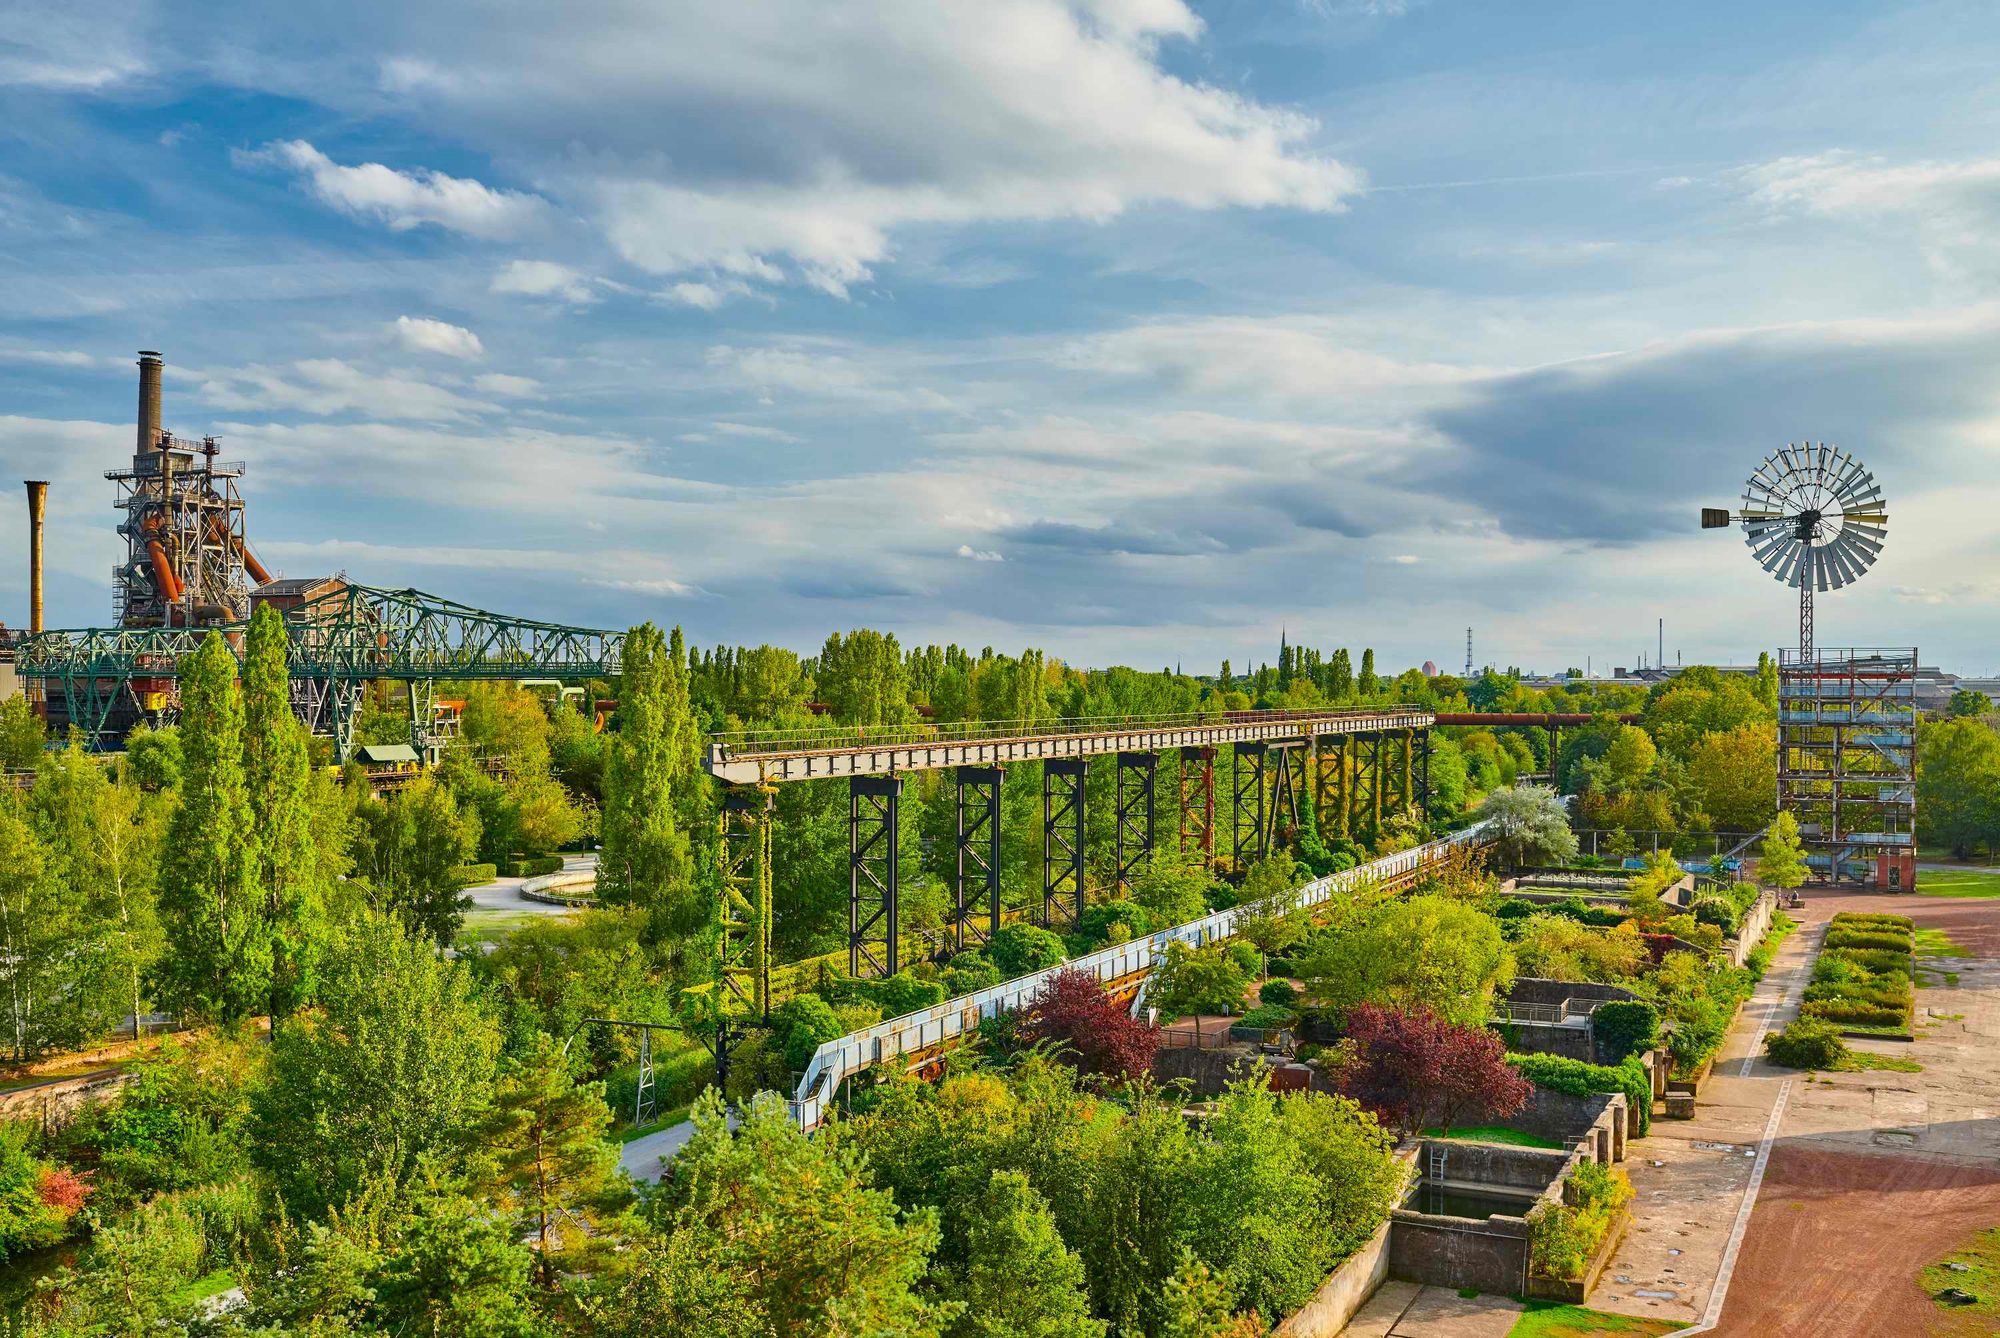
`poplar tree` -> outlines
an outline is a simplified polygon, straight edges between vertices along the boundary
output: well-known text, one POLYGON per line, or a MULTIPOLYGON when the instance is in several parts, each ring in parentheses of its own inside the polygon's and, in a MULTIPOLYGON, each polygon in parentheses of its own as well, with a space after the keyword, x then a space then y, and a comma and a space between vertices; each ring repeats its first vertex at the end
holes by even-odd
POLYGON ((1344 647, 1335 651, 1332 659, 1329 680, 1330 696, 1337 702, 1351 699, 1354 689, 1353 675, 1350 654, 1344 647))
POLYGON ((243 676, 244 723, 243 769, 253 821, 256 874, 264 895, 263 908, 270 950, 269 1012, 275 1021, 311 999, 315 961, 323 925, 321 859, 312 823, 311 768, 305 730, 291 710, 287 657, 287 637, 282 616, 269 603, 258 607, 247 636, 243 676))
POLYGON ((254 820, 243 773, 243 709, 233 656, 219 633, 211 632, 194 654, 182 661, 180 738, 183 766, 180 799, 168 833, 159 899, 169 947, 162 964, 163 996, 182 1012, 224 1020, 246 1016, 266 1002, 270 985, 271 957, 253 830, 254 820))
POLYGON ((1366 648, 1363 652, 1357 683, 1358 692, 1364 697, 1369 696, 1377 691, 1379 684, 1375 669, 1375 658, 1372 648, 1366 648))
POLYGON ((677 786, 691 783, 683 753, 692 732, 686 671, 658 629, 649 622, 629 631, 624 640, 617 722, 606 771, 597 897, 607 905, 636 905, 649 910, 654 931, 668 947, 669 957, 685 968, 693 940, 707 919, 707 909, 692 891, 690 843, 682 825, 677 786))

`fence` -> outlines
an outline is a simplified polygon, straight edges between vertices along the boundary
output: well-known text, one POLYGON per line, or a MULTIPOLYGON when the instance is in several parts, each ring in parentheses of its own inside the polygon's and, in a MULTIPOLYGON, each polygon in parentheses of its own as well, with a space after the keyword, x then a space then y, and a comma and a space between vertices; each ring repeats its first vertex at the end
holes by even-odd
MULTIPOLYGON (((843 1081, 873 1067, 941 1046, 977 1029, 982 1020, 1023 1010, 1060 970, 1082 970, 1105 984, 1141 979, 1134 1011, 1143 1005, 1144 981, 1173 941, 1198 946, 1233 936, 1239 908, 1232 908, 1133 941, 1111 945, 1062 964, 869 1027, 821 1045, 814 1054, 789 1105, 793 1119, 808 1133, 817 1127, 843 1081)), ((1419 847, 1383 857, 1303 885, 1294 895, 1294 907, 1305 910, 1328 901, 1335 893, 1364 883, 1404 879, 1442 858, 1453 847, 1487 843, 1489 823, 1481 822, 1419 847)))

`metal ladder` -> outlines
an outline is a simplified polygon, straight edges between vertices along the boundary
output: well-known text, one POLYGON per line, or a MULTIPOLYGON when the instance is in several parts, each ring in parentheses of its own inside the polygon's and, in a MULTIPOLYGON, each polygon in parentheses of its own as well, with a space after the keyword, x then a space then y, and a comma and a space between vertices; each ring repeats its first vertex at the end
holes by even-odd
POLYGON ((1444 1177, 1448 1149, 1434 1144, 1428 1151, 1428 1179, 1434 1183, 1441 1183, 1444 1177))

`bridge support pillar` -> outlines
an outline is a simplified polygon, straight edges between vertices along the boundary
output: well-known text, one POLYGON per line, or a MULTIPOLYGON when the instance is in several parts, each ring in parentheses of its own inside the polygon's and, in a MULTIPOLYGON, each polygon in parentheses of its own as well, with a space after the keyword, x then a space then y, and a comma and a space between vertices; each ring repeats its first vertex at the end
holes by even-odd
POLYGON ((894 975, 899 969, 898 908, 900 775, 850 777, 850 892, 849 971, 856 979, 894 975))
POLYGON ((1085 787, 1087 764, 1084 758, 1051 759, 1043 763, 1043 874, 1042 927, 1054 930, 1074 926, 1083 911, 1085 891, 1084 857, 1085 787))
POLYGON ((1370 779, 1369 791, 1371 804, 1370 831, 1370 842, 1378 841, 1381 835, 1383 774, 1382 757, 1383 734, 1379 730, 1371 736, 1370 779))
POLYGON ((1249 865, 1268 855, 1268 829, 1265 790, 1265 769, 1267 745, 1261 742, 1239 742, 1234 745, 1232 763, 1232 859, 1235 873, 1240 876, 1249 865))
POLYGON ((955 769, 957 855, 954 888, 954 947, 959 950, 985 943, 1000 928, 1000 892, 1001 789, 1004 773, 1000 767, 960 766, 955 769))
POLYGON ((1401 758, 1402 769, 1398 808, 1399 814, 1407 812, 1415 803, 1414 775, 1415 759, 1415 731, 1405 728, 1402 739, 1401 758))
POLYGON ((1134 872, 1154 853, 1156 831, 1156 783, 1159 754, 1155 752, 1122 752, 1117 755, 1115 848, 1116 886, 1122 896, 1134 872))
POLYGON ((1551 788, 1560 794, 1560 764, 1561 726, 1552 720, 1547 730, 1548 752, 1549 757, 1548 768, 1551 788))
POLYGON ((720 1001, 726 1009, 764 1020, 770 1013, 770 944, 772 897, 771 829, 776 789, 768 786, 732 785, 724 790, 720 823, 722 878, 721 978, 725 992, 720 1001))
POLYGON ((1432 796, 1430 766, 1432 747, 1432 731, 1428 728, 1421 731, 1422 751, 1421 776, 1421 805, 1424 818, 1428 821, 1432 796))
POLYGON ((1214 788, 1214 761, 1217 750, 1212 746, 1183 746, 1180 751, 1180 851, 1185 858, 1192 846, 1204 869, 1212 867, 1214 858, 1215 793, 1214 788))
POLYGON ((439 761, 437 744, 433 736, 432 724, 436 711, 436 681, 431 679, 410 679, 406 683, 410 725, 411 746, 426 765, 434 765, 439 761))
POLYGON ((1299 827, 1299 795, 1306 782, 1304 773, 1307 744, 1304 740, 1272 743, 1269 748, 1269 756, 1275 763, 1271 801, 1263 847, 1268 852, 1289 834, 1289 839, 1296 840, 1299 827))
POLYGON ((1343 839, 1354 839, 1357 825, 1356 785, 1358 778, 1359 761, 1353 735, 1342 735, 1339 764, 1341 793, 1340 834, 1343 839))

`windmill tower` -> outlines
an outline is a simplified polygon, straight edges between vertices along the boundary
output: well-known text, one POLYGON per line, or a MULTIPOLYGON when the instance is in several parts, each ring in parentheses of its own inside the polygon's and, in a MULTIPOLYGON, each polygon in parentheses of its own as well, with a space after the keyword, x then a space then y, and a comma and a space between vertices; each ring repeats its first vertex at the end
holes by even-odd
POLYGON ((1703 529, 1740 525, 1753 556, 1773 578, 1799 591, 1798 648, 1779 651, 1778 808, 1795 816, 1814 871, 1830 882, 1856 881, 1890 891, 1909 891, 1915 880, 1916 654, 1915 647, 1829 649, 1816 645, 1815 596, 1857 581, 1877 560, 1886 539, 1887 501, 1873 475, 1857 460, 1832 445, 1805 443, 1785 447, 1766 458, 1745 484, 1741 510, 1702 509, 1703 529))

